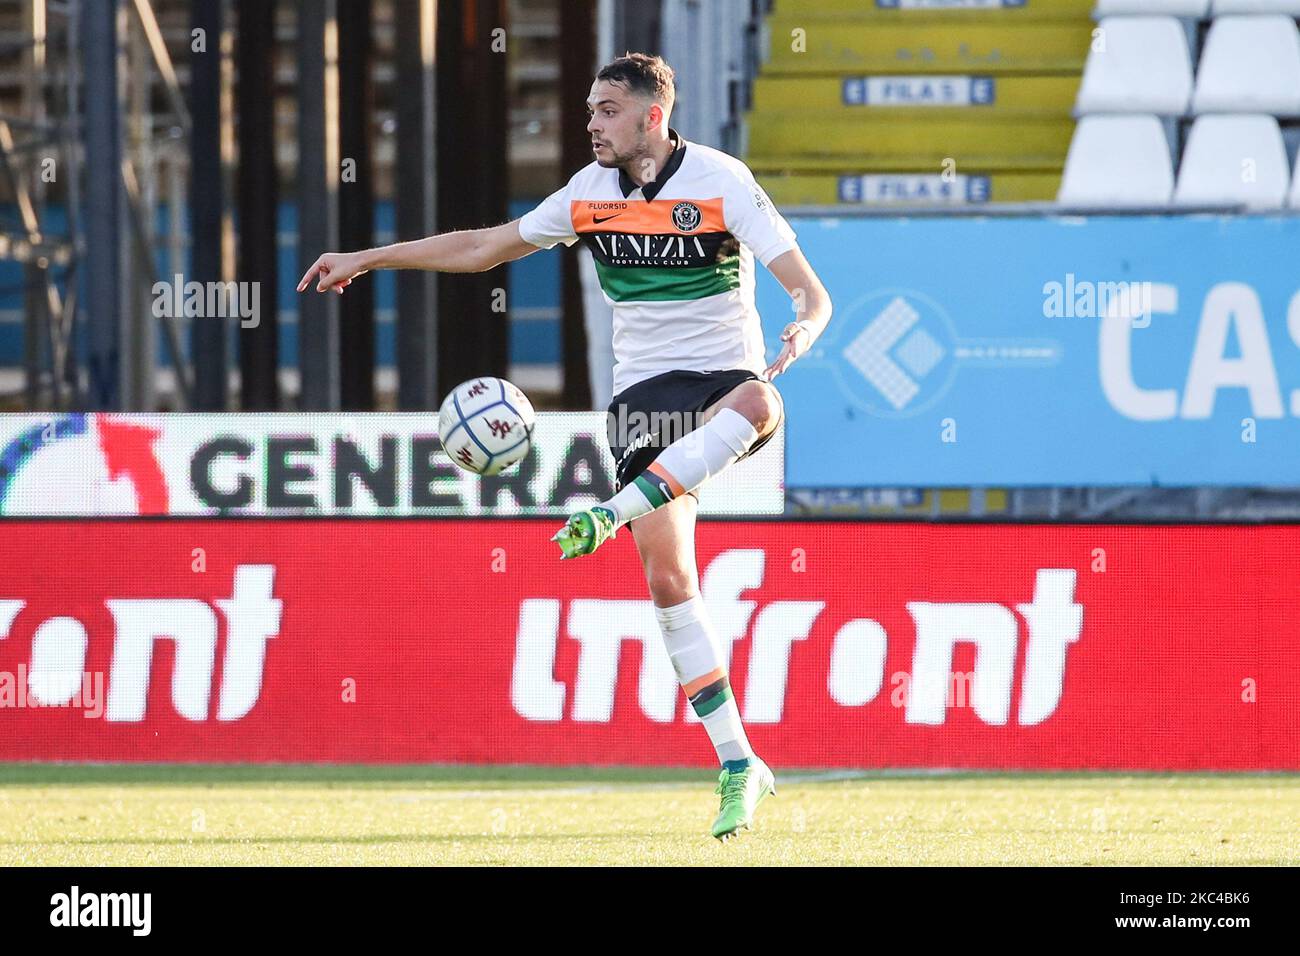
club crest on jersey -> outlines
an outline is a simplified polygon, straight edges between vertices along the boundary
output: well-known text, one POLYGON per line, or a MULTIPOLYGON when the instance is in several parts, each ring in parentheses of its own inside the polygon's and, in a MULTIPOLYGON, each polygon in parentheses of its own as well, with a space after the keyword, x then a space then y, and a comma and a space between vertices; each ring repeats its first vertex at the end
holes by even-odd
POLYGON ((683 232, 689 233, 698 229, 702 221, 702 214, 698 206, 690 202, 679 202, 672 209, 672 220, 677 229, 683 232))

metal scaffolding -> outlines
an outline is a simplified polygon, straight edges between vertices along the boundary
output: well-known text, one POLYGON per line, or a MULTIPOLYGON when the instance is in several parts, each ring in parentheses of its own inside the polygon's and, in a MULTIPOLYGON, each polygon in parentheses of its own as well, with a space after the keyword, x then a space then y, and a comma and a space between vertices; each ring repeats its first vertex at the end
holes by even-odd
POLYGON ((46 199, 62 175, 75 197, 75 186, 65 174, 75 167, 75 138, 67 123, 58 121, 59 109, 51 109, 50 99, 61 95, 67 101, 76 102, 76 80, 66 71, 67 83, 58 90, 47 79, 51 59, 75 62, 75 33, 66 6, 33 0, 24 9, 23 34, 3 51, 5 59, 19 58, 23 74, 20 116, 0 115, 0 168, 18 210, 18 222, 0 230, 0 259, 19 262, 25 266, 25 398, 30 407, 48 401, 61 408, 75 382, 70 366, 72 330, 77 309, 75 286, 77 218, 71 202, 62 230, 49 223, 46 199), (51 29, 50 16, 58 18, 51 29))
MULTIPOLYGON (((25 0, 22 32, 0 55, 22 61, 21 115, 0 115, 0 171, 18 209, 18 223, 0 230, 0 258, 25 264, 25 406, 32 409, 152 407, 154 401, 155 361, 152 291, 160 276, 157 246, 166 239, 172 268, 180 267, 185 253, 182 217, 169 216, 170 228, 161 236, 152 213, 161 199, 173 207, 183 202, 184 143, 191 125, 177 78, 150 0, 25 0), (160 84, 168 109, 157 111, 153 92, 160 84), (164 197, 157 195, 159 182, 169 184, 164 197)), ((192 378, 182 352, 179 321, 168 316, 160 324, 173 370, 175 404, 186 407, 192 378)))

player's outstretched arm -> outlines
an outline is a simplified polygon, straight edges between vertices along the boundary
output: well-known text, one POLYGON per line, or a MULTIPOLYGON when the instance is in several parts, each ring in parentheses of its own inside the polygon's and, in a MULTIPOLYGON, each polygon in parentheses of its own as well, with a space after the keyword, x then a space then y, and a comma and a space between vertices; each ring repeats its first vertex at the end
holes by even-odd
POLYGON ((519 220, 494 227, 446 233, 422 239, 351 253, 328 253, 321 255, 305 273, 297 287, 298 292, 305 291, 313 279, 317 280, 317 292, 335 291, 341 294, 353 279, 370 271, 385 269, 414 269, 443 272, 466 273, 486 271, 502 263, 517 260, 539 249, 521 238, 519 220))
POLYGON ((782 350, 765 372, 768 381, 787 370, 796 359, 807 351, 825 328, 831 318, 832 304, 828 293, 799 248, 795 247, 771 261, 767 268, 790 295, 797 315, 795 320, 785 326, 781 334, 782 350))

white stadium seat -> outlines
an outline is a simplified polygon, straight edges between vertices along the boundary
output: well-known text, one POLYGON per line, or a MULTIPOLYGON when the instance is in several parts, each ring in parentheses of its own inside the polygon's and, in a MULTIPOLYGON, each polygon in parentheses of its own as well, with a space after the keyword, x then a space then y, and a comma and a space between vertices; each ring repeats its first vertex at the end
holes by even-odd
POLYGON ((1212 0, 1212 15, 1245 14, 1257 14, 1280 13, 1300 17, 1300 0, 1212 0))
POLYGON ((1162 121, 1151 115, 1099 115, 1082 117, 1077 126, 1069 150, 1057 202, 1065 205, 1085 207, 1156 207, 1169 205, 1174 184, 1170 149, 1162 121))
POLYGON ((1189 18, 1204 18, 1208 13, 1210 0, 1098 0, 1094 15, 1099 18, 1110 15, 1165 15, 1189 18))
POLYGON ((1172 17, 1107 17, 1098 24, 1104 35, 1104 51, 1094 48, 1088 56, 1075 110, 1081 114, 1107 112, 1153 113, 1163 115, 1183 115, 1187 110, 1193 86, 1193 77, 1186 32, 1180 21, 1172 17))
POLYGON ((1289 199, 1289 206, 1295 209, 1300 209, 1300 155, 1298 155, 1296 165, 1293 176, 1289 199))
POLYGON ((1240 204, 1253 209, 1280 209, 1285 203, 1289 179, 1286 151, 1277 121, 1269 115, 1207 115, 1196 120, 1189 135, 1174 195, 1174 204, 1181 206, 1240 204))
POLYGON ((1192 103, 1193 113, 1232 112, 1254 112, 1285 116, 1300 116, 1300 33, 1294 20, 1279 16, 1229 16, 1216 19, 1210 29, 1201 61, 1192 103))

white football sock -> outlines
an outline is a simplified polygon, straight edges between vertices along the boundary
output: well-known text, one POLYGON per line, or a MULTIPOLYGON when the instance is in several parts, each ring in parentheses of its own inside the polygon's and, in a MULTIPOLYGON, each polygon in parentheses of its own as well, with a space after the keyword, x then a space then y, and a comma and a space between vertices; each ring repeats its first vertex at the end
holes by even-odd
POLYGON ((618 523, 622 524, 648 513, 693 490, 740 458, 757 441, 758 433, 751 422, 733 409, 723 408, 705 424, 669 445, 643 473, 603 505, 614 513, 618 523))
POLYGON ((655 609, 668 652, 680 682, 692 706, 700 717, 721 763, 751 759, 754 754, 747 738, 727 676, 726 662, 722 657, 701 597, 697 595, 685 602, 671 607, 655 609))

